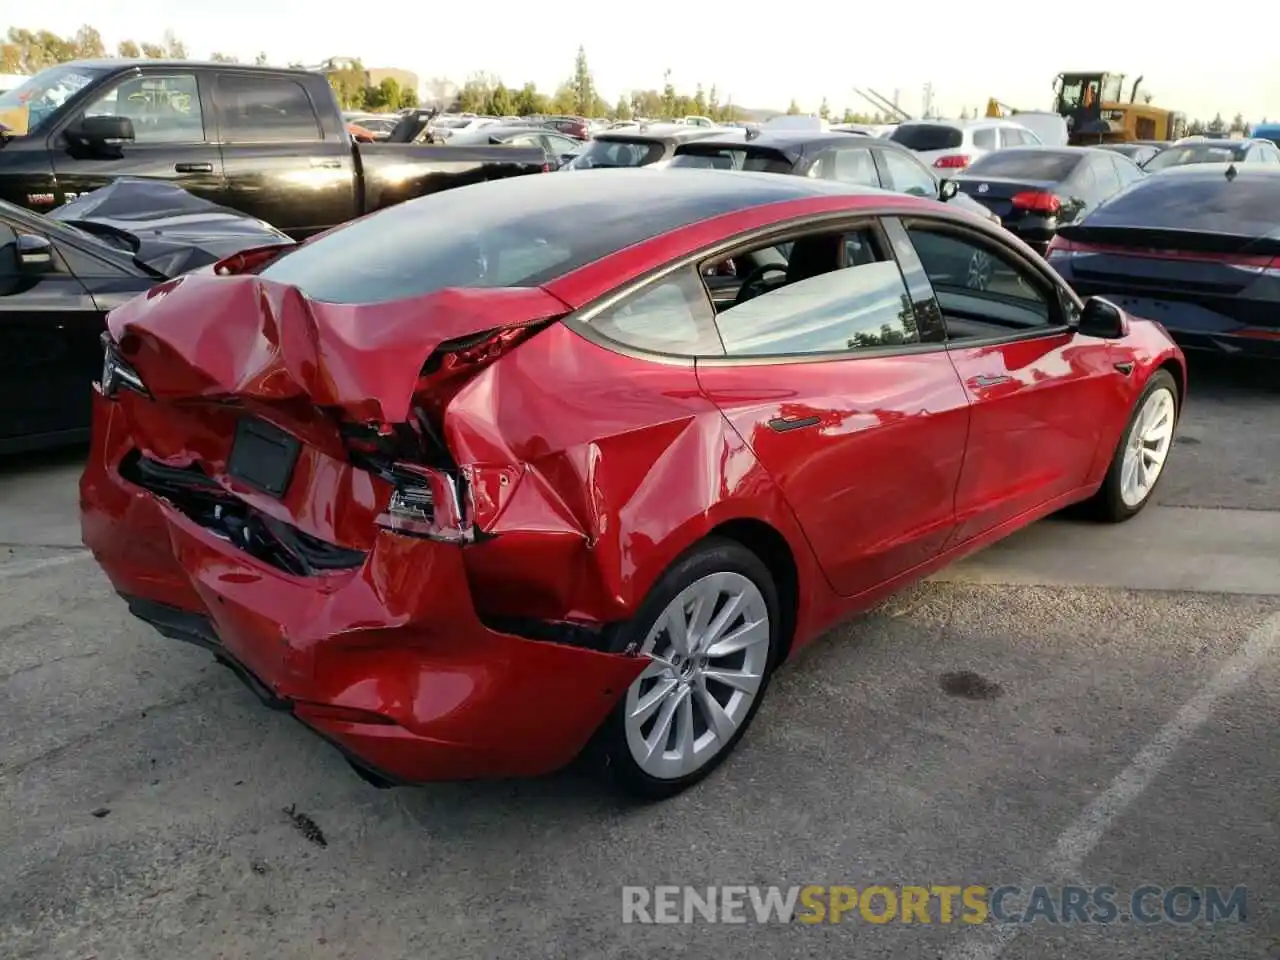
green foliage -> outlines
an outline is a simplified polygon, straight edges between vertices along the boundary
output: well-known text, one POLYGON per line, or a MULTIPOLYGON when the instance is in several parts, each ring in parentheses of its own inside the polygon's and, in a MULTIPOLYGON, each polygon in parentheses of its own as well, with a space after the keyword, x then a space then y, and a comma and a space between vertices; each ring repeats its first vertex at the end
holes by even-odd
POLYGON ((786 111, 786 114, 790 116, 799 115, 803 112, 794 97, 790 102, 786 111))

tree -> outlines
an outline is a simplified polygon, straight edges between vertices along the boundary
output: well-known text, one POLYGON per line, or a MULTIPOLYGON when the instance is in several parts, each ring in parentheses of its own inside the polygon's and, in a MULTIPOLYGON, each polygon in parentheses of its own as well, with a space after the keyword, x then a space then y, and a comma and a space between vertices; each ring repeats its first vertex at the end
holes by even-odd
POLYGON ((1217 113, 1209 125, 1209 130, 1211 133, 1219 135, 1225 132, 1225 123, 1220 113, 1217 113))
POLYGON ((573 91, 575 102, 571 112, 579 116, 593 116, 596 106, 596 94, 593 77, 589 68, 584 47, 580 45, 577 52, 573 79, 569 82, 573 91))
POLYGON ((117 46, 117 54, 120 58, 129 59, 138 59, 142 57, 142 53, 138 44, 132 40, 123 40, 117 46))
POLYGON ((970 110, 966 107, 962 109, 960 116, 960 120, 967 120, 971 119, 970 110))
POLYGON ((404 88, 401 92, 399 105, 394 105, 400 108, 417 108, 419 100, 417 91, 411 88, 404 88))
POLYGON ((514 92, 499 82, 491 94, 487 112, 498 117, 515 115, 515 97, 514 92))
POLYGON ((254 61, 255 65, 263 66, 268 64, 269 60, 265 50, 257 54, 254 61))
POLYGON ((552 112, 547 97, 538 91, 535 85, 527 81, 513 96, 513 113, 522 116, 545 114, 552 112))
POLYGON ((803 112, 794 97, 790 102, 786 112, 787 115, 799 115, 803 112))
POLYGON ((144 42, 140 44, 143 57, 150 59, 164 59, 167 55, 164 47, 153 43, 144 42))
POLYGON ((711 119, 716 120, 724 119, 721 115, 721 107, 717 88, 714 84, 711 86, 707 101, 707 114, 711 119))
POLYGON ((631 106, 626 96, 620 97, 612 113, 613 118, 617 120, 631 120, 633 115, 631 106))
POLYGON ((353 61, 339 69, 327 71, 326 77, 342 109, 355 110, 365 109, 366 85, 366 73, 360 61, 353 61))
POLYGON ((210 56, 211 62, 226 63, 238 63, 238 59, 233 55, 223 53, 215 51, 210 56))
POLYGON ((671 80, 671 71, 668 67, 663 73, 664 84, 661 99, 662 106, 659 115, 668 119, 676 117, 677 100, 678 96, 675 88, 671 80))
POLYGON ((831 113, 829 105, 826 97, 823 97, 819 109, 819 117, 825 120, 829 120, 831 113))
POLYGON ((106 49, 99 32, 94 28, 88 25, 82 25, 77 31, 74 38, 75 54, 77 58, 86 59, 101 59, 107 56, 106 49))
POLYGON ((164 51, 163 57, 171 59, 188 59, 187 47, 176 37, 172 30, 166 30, 163 37, 164 51))
POLYGON ((1237 113, 1234 117, 1230 129, 1234 131, 1244 131, 1246 128, 1246 122, 1242 113, 1237 113))
POLYGON ((692 114, 698 116, 709 116, 709 108, 706 96, 704 92, 702 84, 697 84, 692 106, 693 106, 692 114))

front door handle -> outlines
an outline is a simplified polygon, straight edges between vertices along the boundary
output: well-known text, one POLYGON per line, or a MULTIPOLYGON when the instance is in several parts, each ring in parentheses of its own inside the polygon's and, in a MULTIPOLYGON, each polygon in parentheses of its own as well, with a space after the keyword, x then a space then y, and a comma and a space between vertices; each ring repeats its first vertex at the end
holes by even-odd
POLYGON ((187 163, 176 163, 174 168, 177 173, 213 173, 213 164, 209 162, 189 162, 187 163))
POLYGON ((776 432, 785 432, 818 425, 821 421, 818 415, 798 418, 786 418, 782 417, 771 419, 767 425, 776 432))
POLYGON ((1012 378, 1006 375, 980 375, 974 377, 969 381, 971 385, 981 388, 993 387, 1001 384, 1009 382, 1012 378))

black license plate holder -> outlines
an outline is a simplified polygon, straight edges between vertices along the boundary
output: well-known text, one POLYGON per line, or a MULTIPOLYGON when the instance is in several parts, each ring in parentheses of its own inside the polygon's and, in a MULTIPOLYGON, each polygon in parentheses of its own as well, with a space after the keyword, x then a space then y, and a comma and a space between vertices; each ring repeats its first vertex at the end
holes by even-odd
POLYGON ((300 441, 272 424, 257 418, 245 417, 238 422, 227 467, 230 476, 252 488, 276 498, 282 497, 287 490, 301 450, 300 441))

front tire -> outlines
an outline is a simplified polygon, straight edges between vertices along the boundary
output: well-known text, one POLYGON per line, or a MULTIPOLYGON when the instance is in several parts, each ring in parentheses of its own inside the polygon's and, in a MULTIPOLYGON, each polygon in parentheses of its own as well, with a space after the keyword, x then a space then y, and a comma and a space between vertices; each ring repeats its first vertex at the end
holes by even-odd
POLYGON ((1095 519, 1115 523, 1126 521, 1140 512, 1150 501, 1163 472, 1173 445, 1174 433, 1179 413, 1177 383, 1169 371, 1160 369, 1151 376, 1139 397, 1116 450, 1101 488, 1086 504, 1086 509, 1095 519))
POLYGON ((750 724, 764 696, 780 649, 780 622, 777 589, 765 565, 751 551, 731 540, 713 539, 700 544, 676 562, 659 579, 633 619, 615 628, 609 642, 612 652, 628 650, 652 661, 629 687, 597 736, 597 762, 616 787, 633 796, 654 801, 675 795, 708 776, 732 751, 750 724))

